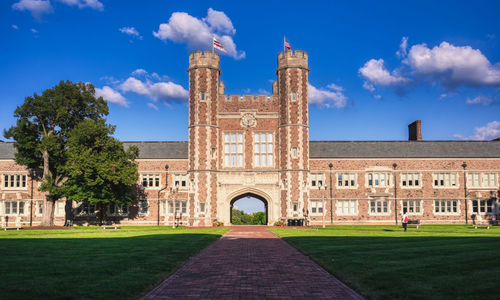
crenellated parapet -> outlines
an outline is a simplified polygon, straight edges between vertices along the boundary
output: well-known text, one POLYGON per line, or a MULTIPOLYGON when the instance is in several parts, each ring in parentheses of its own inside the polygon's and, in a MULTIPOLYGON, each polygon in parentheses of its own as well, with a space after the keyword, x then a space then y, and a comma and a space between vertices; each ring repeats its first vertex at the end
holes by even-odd
POLYGON ((308 56, 307 52, 300 50, 288 50, 283 53, 284 52, 280 52, 278 55, 278 70, 285 68, 303 68, 309 70, 308 65, 308 56))
POLYGON ((193 69, 198 68, 211 68, 220 70, 219 66, 220 58, 218 53, 209 50, 201 51, 203 50, 198 50, 189 54, 189 65, 188 72, 193 69))
POLYGON ((272 95, 258 94, 260 95, 252 94, 248 94, 240 95, 236 94, 228 95, 222 94, 219 99, 222 101, 227 102, 253 102, 251 101, 258 102, 270 102, 276 99, 278 99, 277 95, 272 95))

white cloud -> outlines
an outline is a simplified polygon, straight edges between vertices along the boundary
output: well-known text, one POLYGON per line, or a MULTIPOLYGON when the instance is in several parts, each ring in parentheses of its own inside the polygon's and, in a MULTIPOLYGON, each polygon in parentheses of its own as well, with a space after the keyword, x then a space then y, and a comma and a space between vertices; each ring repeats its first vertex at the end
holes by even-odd
POLYGON ((15 24, 11 25, 13 29, 17 30, 20 28, 16 25, 15 24))
POLYGON ((500 137, 500 122, 498 121, 493 121, 482 127, 477 127, 474 129, 474 133, 472 136, 466 137, 464 136, 459 134, 455 134, 454 137, 458 139, 469 140, 491 140, 500 137))
POLYGON ((139 76, 146 75, 148 72, 144 69, 140 68, 135 70, 130 74, 134 76, 139 76))
POLYGON ((123 28, 119 28, 119 31, 130 36, 137 37, 135 38, 142 39, 142 37, 139 33, 135 28, 136 27, 121 27, 123 28))
POLYGON ((344 89, 343 87, 339 86, 334 83, 330 83, 332 84, 327 85, 328 88, 333 90, 336 91, 342 92, 344 89))
POLYGON ((407 53, 408 41, 408 37, 403 37, 401 41, 399 49, 396 53, 396 55, 400 58, 406 57, 407 53))
POLYGON ((334 84, 326 86, 332 90, 323 89, 319 89, 310 84, 308 86, 308 96, 310 104, 328 108, 344 108, 347 104, 347 98, 342 92, 343 88, 334 84))
POLYGON ((245 57, 245 52, 238 50, 232 36, 234 35, 236 31, 233 26, 231 20, 222 12, 209 8, 206 18, 199 19, 184 12, 173 12, 168 23, 164 23, 160 24, 158 31, 153 33, 154 36, 164 41, 170 40, 176 43, 185 43, 191 48, 199 48, 212 49, 212 37, 215 36, 223 45, 228 55, 236 59, 241 59, 245 57))
POLYGON ((32 28, 31 31, 33 33, 38 33, 38 31, 37 30, 32 28))
POLYGON ((494 97, 484 96, 476 96, 478 97, 471 98, 467 98, 466 100, 466 104, 471 105, 476 105, 487 106, 492 105, 497 103, 497 101, 494 97))
MULTIPOLYGON (((430 48, 425 44, 412 45, 408 51, 408 38, 403 36, 399 49, 396 53, 401 60, 401 64, 393 71, 389 71, 384 65, 384 59, 370 59, 359 70, 360 76, 364 79, 363 88, 369 91, 376 98, 381 96, 373 94, 377 87, 392 86, 398 93, 402 93, 405 88, 428 84, 433 85, 437 84, 443 87, 448 94, 460 86, 467 86, 475 88, 500 87, 500 63, 492 64, 480 51, 469 46, 455 46, 444 41, 438 46, 430 48)), ((488 102, 484 99, 475 99, 467 99, 467 104, 480 104, 488 102)), ((439 98, 441 99, 449 95, 443 93, 439 98)))
POLYGON ((214 10, 211 8, 208 9, 207 17, 203 19, 210 27, 213 31, 217 31, 221 33, 225 33, 228 34, 233 35, 237 32, 236 31, 231 21, 224 12, 214 10))
POLYGON ((100 1, 96 0, 56 0, 58 1, 71 6, 79 6, 77 7, 81 9, 87 7, 88 7, 95 10, 102 11, 104 10, 104 6, 100 1))
POLYGON ((443 41, 439 46, 436 46, 431 49, 425 44, 420 44, 412 46, 404 63, 410 66, 416 76, 438 81, 446 88, 453 89, 461 85, 473 86, 477 87, 486 86, 500 86, 500 64, 492 65, 488 59, 482 54, 480 50, 467 46, 455 46, 443 41))
POLYGON ((116 104, 124 107, 128 107, 128 104, 126 100, 119 92, 108 86, 104 86, 101 90, 101 88, 95 88, 95 96, 98 97, 102 97, 108 102, 116 104))
POLYGON ((408 79, 398 74, 394 71, 391 73, 385 68, 383 59, 371 59, 361 68, 359 70, 360 73, 369 83, 382 86, 386 86, 404 83, 408 82, 408 79))
POLYGON ((152 99, 156 101, 160 101, 160 100, 168 102, 174 101, 175 102, 183 102, 187 100, 188 96, 188 91, 181 86, 172 82, 160 82, 154 83, 148 80, 144 81, 139 80, 133 77, 129 77, 126 81, 122 83, 119 87, 123 92, 132 92, 152 99))
POLYGON ((25 10, 30 12, 34 18, 39 19, 40 19, 43 14, 51 13, 53 10, 51 4, 49 0, 19 0, 21 1, 15 3, 12 5, 12 9, 21 11, 25 11, 25 10))
POLYGON ((147 106, 157 111, 159 111, 159 108, 154 104, 150 102, 149 103, 148 101, 147 106))

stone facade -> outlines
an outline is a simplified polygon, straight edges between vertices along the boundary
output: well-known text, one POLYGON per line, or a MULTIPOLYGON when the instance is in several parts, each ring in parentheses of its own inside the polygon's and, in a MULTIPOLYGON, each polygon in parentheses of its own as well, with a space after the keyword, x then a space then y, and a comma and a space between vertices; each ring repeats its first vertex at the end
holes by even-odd
MULTIPOLYGON (((220 77, 221 71, 218 53, 197 51, 189 55, 189 122, 187 143, 139 142, 140 157, 137 161, 140 175, 137 187, 138 199, 130 208, 108 208, 108 221, 114 223, 144 225, 171 225, 175 222, 190 226, 211 226, 216 220, 230 225, 230 212, 234 201, 246 196, 256 197, 265 203, 269 224, 290 219, 306 219, 312 224, 330 223, 337 224, 363 223, 392 224, 400 220, 404 209, 409 212, 410 219, 417 219, 424 223, 463 223, 467 220, 495 220, 500 211, 498 203, 500 162, 500 142, 423 142, 420 121, 410 124, 410 142, 309 142, 308 86, 308 54, 297 50, 278 54, 277 78, 271 95, 226 95, 220 77)), ((14 163, 11 143, 0 143, 0 208, 1 226, 25 225, 32 221, 33 225, 40 224, 42 212, 38 205, 43 203, 44 195, 37 190, 38 182, 32 183, 27 169, 14 163)), ((95 223, 96 210, 73 203, 76 224, 95 223)), ((64 224, 65 210, 65 200, 56 205, 56 224, 64 224)))

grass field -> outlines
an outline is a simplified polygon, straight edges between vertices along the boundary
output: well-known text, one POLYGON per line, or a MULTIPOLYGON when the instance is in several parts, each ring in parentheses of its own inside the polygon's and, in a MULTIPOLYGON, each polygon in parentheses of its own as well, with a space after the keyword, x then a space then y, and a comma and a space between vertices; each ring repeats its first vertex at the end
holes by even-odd
POLYGON ((491 299, 500 297, 500 228, 484 229, 475 229, 471 226, 459 225, 422 225, 419 230, 411 228, 406 233, 398 226, 349 226, 345 225, 322 229, 303 229, 275 228, 269 229, 314 260, 341 280, 366 297, 372 299, 491 299))
POLYGON ((172 229, 164 227, 125 227, 119 230, 105 230, 93 228, 80 228, 73 230, 52 230, 14 231, 0 232, 0 299, 134 299, 159 283, 192 256, 225 233, 228 229, 213 228, 201 229, 172 229))

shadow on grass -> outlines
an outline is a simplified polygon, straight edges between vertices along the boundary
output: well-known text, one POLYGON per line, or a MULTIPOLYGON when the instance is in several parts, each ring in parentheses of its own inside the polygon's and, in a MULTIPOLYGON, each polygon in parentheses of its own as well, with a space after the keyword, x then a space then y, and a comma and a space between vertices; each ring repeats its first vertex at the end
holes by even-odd
POLYGON ((282 238, 320 264, 331 273, 368 298, 373 299, 473 299, 490 298, 494 295, 498 295, 498 284, 497 279, 500 274, 500 264, 498 264, 498 249, 500 249, 500 237, 491 236, 475 237, 443 237, 437 236, 415 237, 345 236, 293 236, 282 238))
POLYGON ((120 237, 78 238, 18 238, 0 239, 0 298, 9 299, 133 299, 155 286, 194 255, 222 235, 215 234, 173 233, 175 234, 160 234, 120 237))

